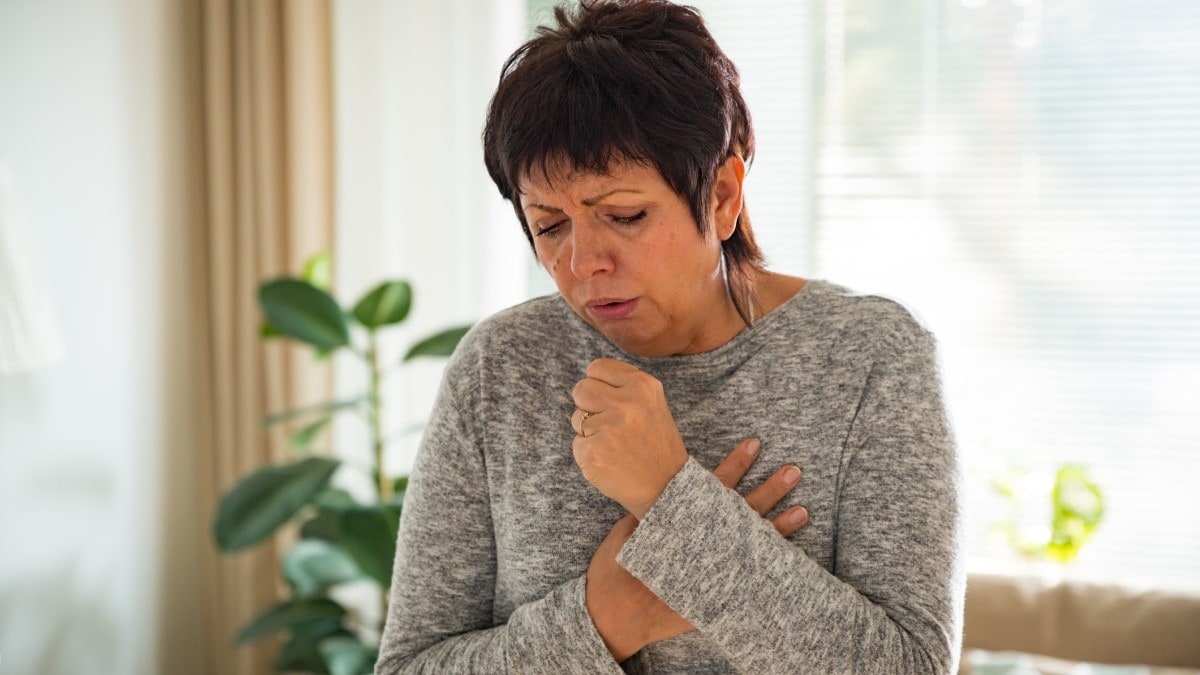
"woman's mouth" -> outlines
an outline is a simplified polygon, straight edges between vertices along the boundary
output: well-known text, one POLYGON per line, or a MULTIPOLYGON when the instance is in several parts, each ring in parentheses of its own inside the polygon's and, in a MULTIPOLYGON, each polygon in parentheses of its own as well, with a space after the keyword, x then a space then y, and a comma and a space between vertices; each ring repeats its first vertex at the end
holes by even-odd
POLYGON ((637 298, 629 299, 600 298, 595 300, 588 301, 585 306, 589 314, 599 320, 616 320, 628 317, 635 309, 638 302, 637 298))

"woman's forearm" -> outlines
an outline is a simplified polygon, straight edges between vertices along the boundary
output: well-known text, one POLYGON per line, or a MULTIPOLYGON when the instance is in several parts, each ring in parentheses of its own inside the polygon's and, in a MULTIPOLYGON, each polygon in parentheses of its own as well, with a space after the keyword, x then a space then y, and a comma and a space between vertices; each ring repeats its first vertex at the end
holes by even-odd
MULTIPOLYGON (((443 635, 429 619, 431 615, 411 606, 408 612, 397 612, 394 624, 390 622, 382 644, 375 672, 379 674, 469 672, 501 673, 510 671, 536 673, 622 673, 621 669, 601 641, 590 621, 583 601, 584 580, 581 576, 562 585, 543 598, 517 608, 503 625, 443 635)), ((442 607, 436 615, 449 619, 452 608, 442 607)))

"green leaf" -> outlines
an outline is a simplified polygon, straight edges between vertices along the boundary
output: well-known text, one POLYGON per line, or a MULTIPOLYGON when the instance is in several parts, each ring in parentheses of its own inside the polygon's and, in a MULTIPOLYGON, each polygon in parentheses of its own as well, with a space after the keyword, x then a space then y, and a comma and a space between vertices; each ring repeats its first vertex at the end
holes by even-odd
POLYGON ((311 256, 305 263, 301 274, 301 278, 317 288, 327 292, 331 289, 332 267, 331 254, 327 251, 321 251, 311 256))
POLYGON ((269 339, 281 337, 284 335, 281 331, 269 322, 265 322, 261 324, 259 332, 261 338, 265 339, 269 339))
POLYGON ((329 618, 298 624, 291 627, 289 631, 292 638, 306 641, 315 646, 321 639, 337 636, 350 636, 354 635, 345 626, 346 615, 336 618, 329 618))
POLYGON ((469 324, 445 330, 422 340, 409 349, 403 360, 406 362, 421 356, 430 356, 443 357, 451 355, 463 337, 471 329, 469 324))
POLYGON ((289 446, 296 449, 305 449, 312 443, 315 438, 331 421, 331 417, 325 417, 307 425, 289 439, 289 446))
POLYGON ((1016 489, 1012 482, 999 479, 995 479, 990 483, 995 492, 1007 500, 1011 501, 1016 499, 1016 489))
POLYGON ((362 571, 385 587, 390 585, 395 556, 398 516, 394 507, 374 506, 351 509, 339 514, 338 527, 341 538, 339 542, 355 561, 362 571))
POLYGON ((274 664, 274 672, 299 673, 314 673, 320 675, 328 675, 329 671, 315 641, 306 638, 292 637, 282 646, 274 664))
POLYGON ((1099 524, 1104 515, 1104 501, 1098 485, 1092 481, 1085 467, 1077 464, 1065 464, 1057 472, 1054 493, 1055 508, 1060 513, 1078 519, 1089 529, 1099 524))
POLYGON ((341 537, 338 527, 338 513, 331 511, 321 511, 315 516, 304 522, 300 529, 300 537, 307 539, 318 539, 333 543, 338 543, 341 537))
POLYGON ((331 586, 360 578, 362 574, 357 565, 349 555, 339 547, 326 541, 314 539, 306 539, 300 541, 288 551, 281 564, 283 576, 298 594, 308 596, 325 591, 331 586))
POLYGON ((1047 556, 1060 562, 1068 562, 1077 557, 1082 548, 1091 537, 1104 516, 1104 498, 1099 486, 1091 480, 1085 467, 1075 464, 1065 464, 1058 469, 1052 493, 1052 531, 1051 538, 1045 549, 1047 556))
POLYGON ((400 512, 407 490, 408 480, 408 476, 402 476, 395 479, 393 483, 393 492, 391 498, 387 500, 386 505, 391 508, 395 509, 394 515, 398 524, 400 512))
POLYGON ((357 507, 359 504, 346 490, 339 488, 328 488, 319 495, 315 501, 315 505, 320 509, 324 511, 341 511, 357 507))
POLYGON ((333 412, 356 407, 367 400, 367 396, 358 396, 353 398, 326 402, 287 410, 271 414, 263 419, 262 426, 269 426, 316 413, 333 412))
POLYGON ((330 295, 306 281, 290 278, 281 278, 263 284, 259 289, 259 302, 268 322, 286 335, 324 350, 328 350, 349 345, 349 330, 342 310, 330 295))
POLYGON ((214 526, 214 536, 221 549, 227 552, 239 550, 261 541, 296 514, 301 507, 311 502, 324 487, 341 462, 326 458, 312 457, 287 465, 266 467, 247 476, 222 498, 214 526))
POLYGON ((371 667, 375 659, 375 650, 363 644, 353 637, 331 637, 320 641, 318 648, 329 670, 330 675, 360 675, 371 667))
POLYGON ((239 644, 251 641, 282 629, 289 629, 332 619, 340 620, 345 614, 345 608, 329 599, 300 599, 283 601, 254 620, 239 633, 237 640, 239 644))
POLYGON ((352 637, 352 635, 344 626, 341 619, 326 619, 291 627, 291 637, 282 647, 275 663, 275 671, 283 672, 329 673, 318 646, 321 640, 334 637, 352 637))
POLYGON ((317 496, 314 503, 318 510, 318 514, 304 522, 300 530, 300 536, 305 539, 317 539, 337 544, 341 538, 338 522, 338 514, 343 511, 359 507, 359 503, 346 491, 340 488, 329 487, 317 496))
POLYGON ((407 317, 412 304, 412 289, 407 281, 385 281, 364 296, 353 309, 353 316, 364 326, 370 329, 401 322, 407 317))

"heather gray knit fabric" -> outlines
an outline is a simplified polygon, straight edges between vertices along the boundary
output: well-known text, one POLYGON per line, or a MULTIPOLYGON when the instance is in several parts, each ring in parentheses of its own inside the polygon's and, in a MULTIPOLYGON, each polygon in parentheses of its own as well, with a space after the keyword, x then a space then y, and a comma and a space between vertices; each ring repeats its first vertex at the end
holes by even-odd
POLYGON ((392 597, 376 673, 621 673, 590 622, 584 603, 585 574, 590 558, 624 510, 585 482, 572 457, 571 390, 595 357, 622 358, 658 378, 691 456, 619 554, 618 561, 698 630, 647 647, 622 665, 628 672, 865 673, 946 673, 955 670, 960 644, 964 579, 961 568, 956 459, 941 400, 932 338, 898 304, 876 297, 856 296, 833 284, 811 281, 793 298, 712 353, 646 360, 625 354, 580 320, 559 295, 532 300, 483 321, 466 337, 451 360, 413 472, 401 521, 392 597), (769 516, 798 503, 810 510, 810 524, 785 540, 740 497, 789 462, 802 467, 803 480, 769 516), (753 436, 763 440, 761 455, 736 492, 723 487, 710 472, 741 440, 753 436))

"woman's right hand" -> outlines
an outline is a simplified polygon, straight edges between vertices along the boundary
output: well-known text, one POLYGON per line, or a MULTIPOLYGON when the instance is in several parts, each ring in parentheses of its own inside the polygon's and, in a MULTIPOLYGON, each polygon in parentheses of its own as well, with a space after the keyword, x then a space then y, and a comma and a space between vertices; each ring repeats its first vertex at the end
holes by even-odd
MULTIPOLYGON (((668 639, 693 630, 693 626, 671 608, 616 562, 617 555, 636 527, 636 519, 630 514, 616 523, 591 560, 587 574, 586 606, 603 641, 618 662, 625 660, 646 645, 668 639)), ((796 466, 785 466, 744 497, 755 511, 764 517, 789 492, 799 483, 800 473, 796 466)), ((738 484, 758 457, 760 445, 756 439, 748 439, 738 445, 714 471, 721 483, 732 490, 738 484)), ((808 513, 803 507, 798 506, 787 510, 772 520, 776 530, 785 538, 808 523, 808 513)))
MULTIPOLYGON (((760 516, 765 516, 800 482, 801 472, 797 466, 786 465, 744 497, 746 501, 760 516)), ((756 460, 762 445, 755 439, 747 439, 738 445, 713 472, 724 486, 731 489, 736 487, 756 460)), ((803 506, 795 506, 776 516, 772 521, 775 528, 785 538, 797 531, 808 522, 808 512, 803 506)))

